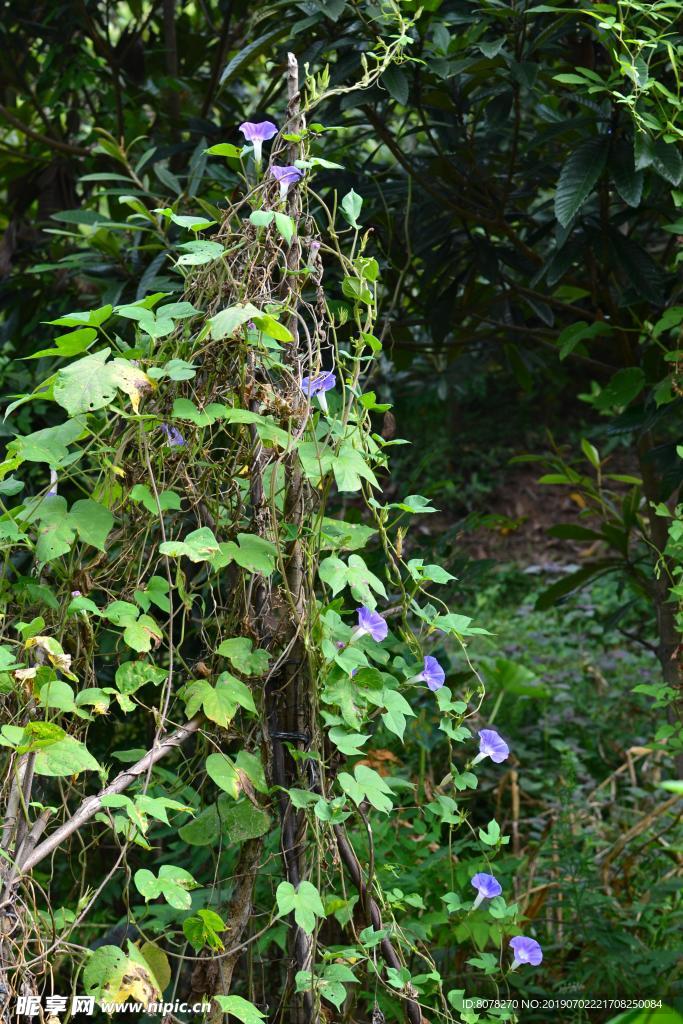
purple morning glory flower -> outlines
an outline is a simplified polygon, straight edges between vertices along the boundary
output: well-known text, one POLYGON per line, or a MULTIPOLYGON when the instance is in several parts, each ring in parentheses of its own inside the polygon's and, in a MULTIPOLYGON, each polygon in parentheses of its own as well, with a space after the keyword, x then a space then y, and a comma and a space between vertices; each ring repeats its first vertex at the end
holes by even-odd
POLYGON ((489 756, 494 763, 501 763, 507 759, 510 751, 508 746, 495 730, 485 729, 479 731, 480 743, 479 754, 474 758, 473 765, 489 756))
POLYGON ((263 142, 269 140, 277 134, 278 130, 276 125, 269 121, 257 122, 245 122, 240 125, 239 129, 243 134, 248 142, 252 143, 253 147, 255 164, 260 165, 261 163, 263 142))
POLYGON ((511 966, 512 971, 522 964, 530 964, 537 967, 543 960, 543 954, 541 946, 536 940, 522 936, 515 936, 510 941, 510 945, 513 951, 514 957, 511 966))
POLYGON ((176 446, 180 447, 185 445, 185 441, 181 433, 177 428, 164 423, 161 423, 160 428, 167 438, 167 444, 172 447, 176 446))
POLYGON ((364 635, 370 635, 375 642, 382 642, 386 637, 388 633, 388 627, 386 622, 379 614, 364 606, 358 608, 358 624, 351 636, 350 643, 364 635))
POLYGON ((293 165, 281 166, 273 165, 270 170, 272 175, 279 183, 281 201, 286 198, 289 188, 303 177, 303 171, 293 165))
POLYGON ((423 669, 421 673, 411 678, 408 682, 425 682, 431 691, 439 690, 444 684, 445 678, 445 671, 435 657, 431 656, 425 656, 423 669))
POLYGON ((336 375, 331 371, 325 371, 313 377, 307 376, 302 379, 301 386, 302 391, 310 398, 316 395, 322 409, 327 413, 328 409, 325 393, 336 386, 336 375))
POLYGON ((484 899, 492 899, 502 893, 502 887, 495 877, 486 873, 477 873, 471 879, 471 884, 477 891, 477 896, 471 909, 475 909, 481 904, 484 899))

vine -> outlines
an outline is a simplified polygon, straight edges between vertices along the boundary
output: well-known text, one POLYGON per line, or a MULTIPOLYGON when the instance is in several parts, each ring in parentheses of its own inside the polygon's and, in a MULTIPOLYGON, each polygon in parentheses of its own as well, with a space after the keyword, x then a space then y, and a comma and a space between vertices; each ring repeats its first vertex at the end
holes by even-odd
MULTIPOLYGON (((12 439, 2 466, 0 535, 5 553, 4 597, 14 610, 3 619, 0 652, 7 808, 3 831, 2 947, 5 1001, 37 999, 47 976, 73 966, 70 985, 106 1009, 132 999, 149 1008, 180 993, 208 1004, 207 1019, 322 1021, 362 998, 376 1024, 388 1019, 483 1019, 463 1009, 463 990, 444 990, 440 969, 417 932, 400 920, 405 894, 390 890, 374 850, 373 829, 413 801, 414 783, 399 770, 381 773, 372 757, 378 736, 402 741, 417 706, 433 700, 449 747, 449 769, 422 811, 440 827, 451 850, 444 914, 455 923, 483 913, 496 921, 499 953, 481 952, 471 961, 496 986, 508 987, 511 970, 540 963, 543 954, 489 868, 507 839, 496 820, 478 828, 462 799, 478 787, 477 764, 508 760, 508 745, 483 719, 484 691, 468 646, 483 630, 439 600, 438 588, 453 576, 411 554, 410 523, 435 511, 421 494, 383 504, 378 491, 395 441, 378 434, 374 418, 388 410, 365 385, 382 346, 374 331, 382 279, 356 192, 328 202, 312 186, 324 126, 305 123, 326 82, 313 82, 301 103, 296 60, 289 56, 287 118, 282 132, 269 122, 242 124, 246 145, 219 144, 208 152, 244 169, 245 192, 220 209, 179 213, 175 206, 154 209, 129 196, 132 223, 164 240, 171 227, 194 236, 170 250, 183 287, 179 302, 163 293, 58 318, 54 373, 7 410, 35 400, 52 404, 55 425, 12 439), (232 973, 241 956, 271 944, 283 954, 279 980, 254 978, 236 995, 232 973), (83 945, 83 919, 104 898, 124 906, 123 930, 96 947, 83 945), (73 875, 73 901, 59 909, 50 904, 50 877, 68 869, 73 875), (465 892, 459 891, 452 866, 464 848, 481 862, 465 892), (88 750, 89 737, 111 737, 110 763, 98 762, 88 750), (103 874, 96 852, 103 843, 112 852, 103 874), (132 733, 140 739, 135 749, 119 749, 132 733)), ((379 62, 393 59, 407 41, 405 25, 379 62)))

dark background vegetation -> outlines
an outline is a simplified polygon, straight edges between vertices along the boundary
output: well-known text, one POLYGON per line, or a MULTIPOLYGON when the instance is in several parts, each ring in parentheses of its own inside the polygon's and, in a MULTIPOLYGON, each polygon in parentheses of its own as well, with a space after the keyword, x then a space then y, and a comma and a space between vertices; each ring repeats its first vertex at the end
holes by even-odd
MULTIPOLYGON (((543 938, 545 964, 515 979, 526 995, 649 996, 680 1000, 680 832, 677 811, 657 784, 677 771, 663 741, 675 746, 677 706, 659 707, 647 686, 680 685, 676 606, 655 567, 667 542, 667 519, 651 515, 651 502, 675 503, 680 480, 679 247, 683 226, 677 57, 682 39, 671 4, 629 5, 623 33, 605 23, 617 5, 427 0, 411 32, 410 60, 389 69, 376 87, 333 95, 314 115, 331 130, 320 136, 315 152, 342 168, 318 168, 313 187, 327 197, 354 189, 364 197, 363 218, 383 272, 382 337, 385 348, 371 385, 393 408, 377 429, 412 443, 396 450, 386 494, 425 493, 439 509, 410 540, 454 572, 453 607, 475 616, 496 635, 479 646, 497 717, 515 753, 509 773, 492 775, 471 810, 478 825, 495 815, 514 839, 499 868, 543 938)), ((382 4, 358 0, 306 0, 300 3, 54 0, 5 4, 0 26, 0 373, 4 396, 31 389, 37 366, 26 359, 51 341, 45 323, 66 311, 178 289, 165 264, 166 240, 127 221, 137 202, 144 207, 222 205, 238 184, 229 164, 213 159, 208 185, 206 147, 219 142, 241 143, 236 127, 242 120, 283 120, 285 51, 316 72, 329 63, 333 85, 350 86, 359 78, 359 53, 371 50, 390 24, 382 4)), ((377 832, 378 861, 401 874, 403 888, 428 899, 449 857, 462 886, 470 868, 420 819, 377 832)), ((408 770, 427 792, 444 774, 439 736, 425 707, 415 723, 408 770)), ((474 948, 487 940, 485 923, 459 924, 444 955, 463 985, 474 948)), ((52 408, 33 401, 0 426, 4 437, 51 423, 52 408)), ((414 933, 424 939, 437 925, 415 910, 414 933)), ((100 924, 103 931, 124 912, 113 902, 100 924)), ((417 3, 403 2, 404 16, 417 14, 417 3)))

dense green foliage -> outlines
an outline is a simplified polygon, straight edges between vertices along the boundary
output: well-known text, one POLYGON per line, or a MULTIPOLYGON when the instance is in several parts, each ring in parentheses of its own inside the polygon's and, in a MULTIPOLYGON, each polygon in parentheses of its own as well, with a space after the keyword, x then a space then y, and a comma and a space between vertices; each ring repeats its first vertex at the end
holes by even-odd
POLYGON ((135 1017, 111 1004, 207 1004, 167 1019, 288 1022, 681 1021, 681 667, 683 605, 681 208, 683 203, 680 109, 683 41, 674 0, 640 3, 311 0, 297 4, 56 1, 2 20, 0 365, 5 409, 0 486, 0 544, 4 559, 0 653, 3 771, 1 1001, 41 1000, 90 996, 115 1020, 135 1017), (275 121, 259 152, 239 124, 275 121), (542 1000, 602 999, 596 1007, 542 1005, 542 1000), (495 875, 498 894, 472 887, 480 873, 495 875), (639 998, 665 1005, 617 1016, 639 998))

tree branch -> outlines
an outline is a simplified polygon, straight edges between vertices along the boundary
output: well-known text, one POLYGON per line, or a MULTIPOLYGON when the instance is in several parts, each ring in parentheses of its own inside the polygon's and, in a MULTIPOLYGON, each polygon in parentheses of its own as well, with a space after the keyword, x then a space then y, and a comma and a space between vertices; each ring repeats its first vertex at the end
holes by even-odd
MULTIPOLYGON (((367 886, 363 879, 361 867, 355 852, 340 826, 333 826, 338 850, 342 861, 346 866, 358 891, 362 906, 368 908, 370 918, 368 922, 375 931, 380 931, 383 927, 380 911, 377 904, 370 894, 367 886)), ((381 940, 380 947, 383 955, 388 965, 398 970, 403 966, 389 938, 381 940)), ((418 1002, 407 996, 406 1001, 407 1016, 410 1024, 424 1024, 422 1013, 418 1002)))
MULTIPOLYGON (((103 799, 109 795, 121 793, 137 779, 172 750, 179 746, 197 731, 203 720, 202 716, 196 716, 185 725, 179 728, 155 745, 143 758, 130 768, 122 772, 107 786, 97 794, 86 798, 74 814, 21 861, 19 866, 21 873, 27 873, 77 831, 101 809, 103 799)), ((36 824, 41 823, 41 817, 36 824)))
POLYGON ((76 156, 88 156, 92 153, 89 149, 67 143, 54 139, 35 131, 27 126, 18 118, 7 109, 4 105, 0 104, 0 115, 18 130, 28 137, 43 144, 47 147, 76 156))

